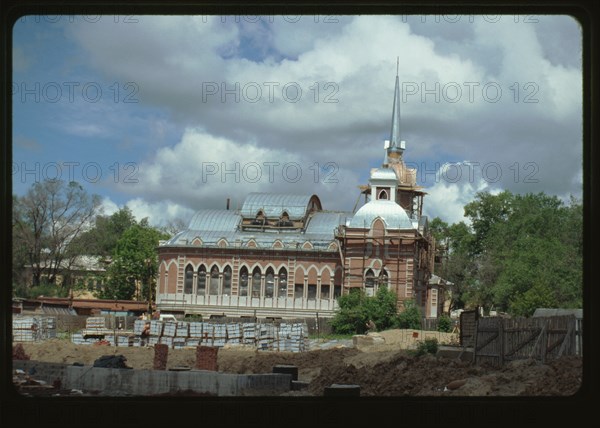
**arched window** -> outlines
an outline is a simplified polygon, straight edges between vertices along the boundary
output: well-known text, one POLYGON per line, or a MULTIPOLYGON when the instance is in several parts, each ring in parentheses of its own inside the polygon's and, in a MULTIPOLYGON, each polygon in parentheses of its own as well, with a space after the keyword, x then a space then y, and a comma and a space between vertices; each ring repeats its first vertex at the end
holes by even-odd
POLYGON ((287 297, 287 271, 285 268, 281 268, 279 272, 278 289, 278 297, 287 297))
POLYGON ((279 220, 278 225, 282 227, 286 227, 293 226, 293 224, 290 220, 289 218, 289 214, 285 211, 284 211, 281 216, 279 220))
POLYGON ((385 189, 383 189, 379 191, 377 199, 381 199, 385 200, 389 199, 388 191, 385 189))
POLYGON ((219 291, 219 272, 218 268, 215 264, 211 269, 210 277, 210 281, 209 294, 212 295, 218 295, 219 291))
POLYGON ((386 270, 384 269, 382 269, 380 274, 379 277, 379 287, 381 287, 388 288, 389 278, 389 276, 386 270))
POLYGON ((193 269, 191 265, 188 265, 185 270, 184 289, 184 293, 187 294, 192 294, 193 288, 193 269))
POLYGON ((197 295, 205 295, 206 289, 206 269, 204 265, 200 265, 198 269, 197 278, 197 295))
POLYGON ((269 267, 266 272, 265 281, 265 297, 268 298, 272 298, 274 293, 274 272, 273 268, 269 267))
POLYGON ((241 268, 239 276, 239 290, 238 295, 243 297, 248 295, 248 270, 245 266, 241 268))
POLYGON ((252 274, 252 282, 251 289, 252 297, 260 297, 261 285, 261 271, 259 267, 255 267, 252 274))
POLYGON ((375 285, 375 281, 374 272, 370 269, 369 268, 365 274, 365 292, 368 297, 373 296, 375 293, 374 287, 375 285))
POLYGON ((265 224, 265 216, 262 210, 259 210, 256 215, 255 219, 252 222, 253 225, 261 225, 265 224))
POLYGON ((226 266, 224 269, 223 274, 223 290, 222 294, 225 295, 230 295, 231 293, 232 270, 230 266, 226 266))
POLYGON ((368 269, 365 275, 365 286, 368 287, 373 288, 374 286, 374 272, 370 269, 368 269))

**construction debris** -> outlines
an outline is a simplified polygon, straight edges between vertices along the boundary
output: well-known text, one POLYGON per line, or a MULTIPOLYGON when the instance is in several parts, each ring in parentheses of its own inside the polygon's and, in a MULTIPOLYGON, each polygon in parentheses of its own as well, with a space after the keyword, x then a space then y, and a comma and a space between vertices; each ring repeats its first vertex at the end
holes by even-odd
POLYGON ((29 360, 30 358, 25 352, 22 344, 21 343, 17 343, 17 345, 13 346, 13 351, 12 356, 13 360, 29 360))

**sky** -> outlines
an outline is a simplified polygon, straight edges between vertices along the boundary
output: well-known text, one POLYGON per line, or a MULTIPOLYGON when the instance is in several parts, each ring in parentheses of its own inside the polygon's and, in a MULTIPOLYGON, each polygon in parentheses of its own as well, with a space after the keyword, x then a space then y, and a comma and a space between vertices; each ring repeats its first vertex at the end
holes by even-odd
POLYGON ((582 195, 582 49, 580 25, 573 17, 545 15, 321 15, 259 16, 39 15, 20 18, 13 28, 13 193, 23 195, 34 182, 49 179, 76 180, 90 192, 101 196, 104 215, 127 205, 138 219, 146 218, 157 227, 178 219, 188 222, 196 209, 213 208, 240 207, 249 192, 277 192, 318 195, 325 210, 353 211, 359 197, 359 185, 367 183, 370 169, 382 166, 385 139, 389 139, 397 61, 401 93, 401 138, 406 141, 405 163, 417 169, 417 181, 425 190, 424 214, 452 223, 465 220, 463 208, 480 191, 545 192, 565 200, 582 195))

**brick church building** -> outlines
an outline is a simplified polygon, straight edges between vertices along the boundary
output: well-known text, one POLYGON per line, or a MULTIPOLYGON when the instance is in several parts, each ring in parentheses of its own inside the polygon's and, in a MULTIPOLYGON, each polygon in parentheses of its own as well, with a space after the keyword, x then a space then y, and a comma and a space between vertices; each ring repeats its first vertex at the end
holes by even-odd
POLYGON ((195 213, 187 228, 166 241, 161 241, 158 248, 159 266, 156 299, 157 308, 164 312, 209 315, 297 318, 332 317, 337 309, 336 297, 358 288, 372 296, 382 286, 396 292, 398 309, 402 310, 405 300, 414 299, 424 317, 439 317, 443 303, 443 287, 439 281, 431 281, 435 241, 428 231, 428 222, 422 211, 425 193, 416 183, 416 170, 405 165, 403 158, 405 142, 400 139, 400 102, 399 79, 396 75, 390 140, 385 141, 382 167, 371 169, 369 184, 359 187, 367 202, 355 212, 324 211, 318 195, 250 193, 239 210, 202 209, 195 213))

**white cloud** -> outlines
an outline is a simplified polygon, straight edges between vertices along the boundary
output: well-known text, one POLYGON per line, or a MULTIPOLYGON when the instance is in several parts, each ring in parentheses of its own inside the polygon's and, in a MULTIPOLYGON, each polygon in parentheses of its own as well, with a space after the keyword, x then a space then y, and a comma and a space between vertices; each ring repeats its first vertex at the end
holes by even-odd
POLYGON ((350 209, 358 192, 358 175, 334 162, 317 162, 304 155, 284 150, 260 147, 253 141, 242 143, 223 138, 215 137, 202 130, 190 128, 186 130, 180 142, 172 147, 164 147, 158 150, 146 161, 139 165, 139 181, 137 185, 123 184, 118 185, 121 191, 137 195, 152 204, 169 199, 177 206, 183 206, 195 210, 201 208, 225 208, 227 197, 231 200, 232 207, 237 208, 249 192, 317 193, 326 209, 350 209))
POLYGON ((107 216, 109 216, 113 214, 119 210, 119 206, 108 197, 106 197, 102 199, 101 204, 101 214, 107 216))
POLYGON ((158 217, 170 215, 166 201, 189 210, 224 207, 228 197, 236 207, 250 191, 317 193, 326 208, 349 210, 354 206, 361 178, 382 161, 382 140, 389 136, 396 56, 400 57, 400 78, 403 83, 414 83, 416 91, 402 105, 402 138, 407 140, 406 161, 429 166, 468 158, 483 165, 496 162, 503 173, 498 182, 483 181, 426 183, 425 211, 451 221, 462 218, 462 208, 480 188, 494 191, 503 188, 518 192, 580 193, 582 148, 581 64, 577 60, 577 27, 570 18, 555 17, 532 24, 506 19, 491 24, 480 18, 448 24, 389 16, 340 17, 340 23, 314 23, 304 18, 293 24, 276 16, 273 24, 221 22, 220 18, 139 16, 138 23, 116 25, 107 19, 90 25, 81 21, 65 26, 67 38, 82 49, 63 61, 114 83, 136 82, 139 103, 80 108, 74 103, 55 127, 87 137, 97 136, 132 147, 139 172, 137 185, 120 183, 112 189, 131 197, 140 212, 158 217), (283 85, 291 83, 302 88, 302 97, 297 103, 283 99, 283 85), (297 163, 303 175, 297 183, 282 174, 282 165, 297 163), (495 102, 485 98, 484 85, 491 82, 501 88, 501 98, 495 102), (458 85, 463 92, 456 102, 449 101, 443 85, 458 85), (318 169, 332 161, 338 183, 322 183, 327 170, 318 169), (263 92, 256 103, 248 99, 257 87, 263 92), (535 165, 534 181, 524 181, 531 165, 535 165), (207 96, 208 84, 217 83, 218 93, 207 96), (567 28, 569 37, 562 39, 552 31, 567 28), (470 102, 467 82, 477 84, 470 102), (272 178, 265 162, 277 162, 272 178), (234 88, 236 94, 223 96, 223 88, 234 88), (274 85, 274 101, 270 101, 268 84, 274 85), (256 180, 255 162, 260 168, 260 179, 256 180), (552 54, 552 44, 558 44, 556 56, 552 54), (527 95, 538 102, 524 102, 527 95), (323 102, 329 94, 335 102, 323 102), (436 86, 433 94, 423 94, 436 86))
POLYGON ((149 203, 141 198, 136 198, 128 201, 125 205, 131 210, 137 221, 147 218, 150 224, 158 227, 167 225, 171 220, 180 219, 187 223, 193 214, 193 210, 167 200, 153 203, 149 203))

